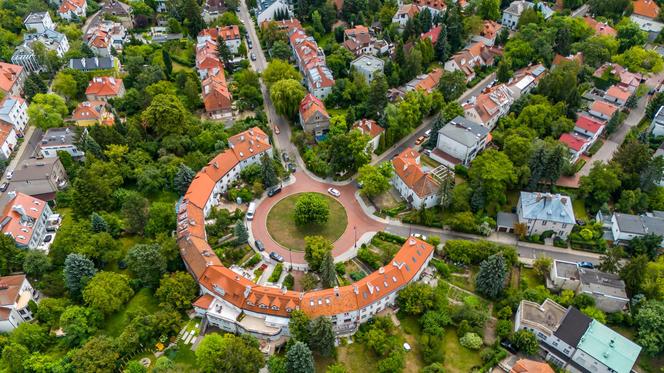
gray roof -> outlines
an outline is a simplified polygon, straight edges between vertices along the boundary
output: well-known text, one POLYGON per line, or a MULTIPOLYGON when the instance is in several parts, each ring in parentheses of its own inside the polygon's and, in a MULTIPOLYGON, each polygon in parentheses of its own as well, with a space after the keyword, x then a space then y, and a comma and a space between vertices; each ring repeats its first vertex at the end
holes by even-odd
POLYGON ((578 279, 579 277, 577 264, 573 262, 558 260, 554 260, 555 271, 555 275, 560 278, 573 279, 578 279))
POLYGON ((75 127, 62 127, 60 128, 54 128, 48 129, 42 137, 41 144, 42 147, 49 146, 74 145, 78 138, 78 133, 75 127))
POLYGON ((42 33, 34 33, 24 34, 24 41, 41 40, 55 41, 61 43, 66 37, 65 35, 57 31, 47 29, 42 33))
POLYGON ((69 61, 69 68, 85 71, 96 70, 109 70, 114 68, 114 61, 113 57, 96 57, 92 58, 74 58, 69 61))
POLYGON ((652 216, 643 216, 643 222, 646 228, 647 233, 651 233, 659 235, 664 237, 664 218, 652 216))
POLYGON ((487 136, 489 131, 486 127, 460 116, 458 116, 441 128, 438 133, 443 135, 459 143, 469 147, 473 146, 481 139, 487 136))
POLYGON ((496 221, 498 227, 501 227, 514 228, 515 224, 518 222, 518 218, 516 214, 512 213, 504 212, 498 212, 496 221))
POLYGON ((39 196, 43 199, 50 199, 46 196, 50 194, 54 195, 58 190, 50 183, 46 180, 37 180, 29 182, 23 181, 19 182, 19 181, 12 180, 9 185, 8 188, 9 191, 14 191, 26 194, 32 196, 39 196))
POLYGON ((575 347, 577 346, 581 338, 585 333, 592 320, 592 319, 584 314, 574 307, 570 307, 561 322, 560 325, 553 334, 569 345, 575 347))
POLYGON ((582 286, 582 291, 586 292, 603 294, 628 300, 625 289, 625 284, 618 275, 602 272, 594 269, 578 268, 579 276, 582 286))
POLYGON ((44 179, 48 179, 56 164, 60 162, 58 157, 51 157, 53 158, 35 159, 28 159, 22 162, 15 168, 12 181, 28 181, 44 179))
POLYGON ((568 196, 559 194, 541 193, 521 192, 519 202, 520 210, 523 214, 522 218, 558 222, 568 224, 575 224, 576 222, 573 210, 571 198, 568 196))
POLYGON ((362 55, 356 59, 351 62, 351 66, 358 68, 362 68, 364 70, 379 71, 383 71, 384 62, 382 59, 369 55, 362 55))
POLYGON ((644 235, 647 233, 641 217, 637 215, 625 214, 616 212, 614 215, 620 231, 626 233, 631 233, 635 234, 644 235))
POLYGON ((543 3, 534 4, 534 3, 521 0, 518 0, 511 3, 508 8, 503 11, 509 13, 519 16, 523 13, 524 10, 528 8, 532 8, 537 5, 536 9, 540 11, 545 19, 549 18, 553 15, 554 11, 549 7, 543 3))
POLYGON ((42 21, 48 14, 47 12, 38 12, 34 13, 30 13, 26 18, 25 17, 24 24, 37 23, 41 23, 42 21))
POLYGON ((654 118, 653 117, 653 122, 654 122, 660 125, 664 125, 664 106, 661 106, 658 110, 654 118))

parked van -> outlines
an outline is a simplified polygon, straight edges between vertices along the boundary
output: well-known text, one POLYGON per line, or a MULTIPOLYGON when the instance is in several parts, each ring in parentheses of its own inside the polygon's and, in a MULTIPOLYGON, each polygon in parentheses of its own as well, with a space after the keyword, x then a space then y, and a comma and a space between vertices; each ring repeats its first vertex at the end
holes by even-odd
POLYGON ((252 201, 249 205, 246 215, 246 219, 250 221, 251 220, 253 220, 256 208, 256 204, 253 202, 252 201))

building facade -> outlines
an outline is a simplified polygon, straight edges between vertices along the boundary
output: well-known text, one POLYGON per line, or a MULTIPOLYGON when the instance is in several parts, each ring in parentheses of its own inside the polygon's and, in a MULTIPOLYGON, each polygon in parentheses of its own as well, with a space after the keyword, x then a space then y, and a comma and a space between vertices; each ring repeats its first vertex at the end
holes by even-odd
POLYGON ((28 306, 30 301, 39 302, 41 297, 38 291, 34 289, 24 274, 4 276, 0 277, 0 298, 2 301, 0 305, 0 332, 5 333, 9 333, 22 323, 32 321, 34 316, 28 306))
POLYGON ((552 231, 554 236, 565 238, 571 233, 572 229, 576 222, 572 206, 572 202, 569 196, 558 194, 523 192, 522 190, 517 206, 517 212, 519 223, 527 225, 528 235, 541 234, 548 231, 552 231))

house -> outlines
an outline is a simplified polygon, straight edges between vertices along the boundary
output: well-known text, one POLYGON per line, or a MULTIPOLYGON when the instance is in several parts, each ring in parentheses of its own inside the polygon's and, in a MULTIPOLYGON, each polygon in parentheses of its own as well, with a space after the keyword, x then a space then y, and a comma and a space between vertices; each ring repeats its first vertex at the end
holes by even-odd
POLYGON ((463 117, 458 116, 438 130, 436 147, 432 151, 430 155, 431 158, 450 168, 460 165, 468 167, 474 158, 485 148, 489 141, 490 137, 489 130, 484 126, 463 117))
POLYGON ((493 65, 495 53, 482 42, 476 42, 456 54, 449 60, 445 62, 444 69, 450 72, 461 70, 466 76, 468 82, 475 78, 475 74, 474 67, 481 66, 493 65))
POLYGON ((642 348, 628 339, 597 321, 592 319, 573 307, 564 308, 550 299, 546 299, 541 305, 530 301, 522 300, 515 316, 515 331, 525 329, 533 332, 537 338, 541 349, 541 355, 548 361, 564 370, 584 373, 601 372, 630 373, 642 348))
POLYGON ((125 88, 122 79, 105 76, 95 77, 90 81, 85 93, 88 101, 107 101, 110 99, 118 97, 123 97, 125 93, 125 88))
MULTIPOLYGON (((639 215, 634 215, 615 212, 609 218, 605 220, 600 211, 597 215, 597 220, 604 222, 604 227, 608 234, 607 239, 615 244, 626 244, 634 238, 644 236, 652 233, 661 235, 664 230, 664 212, 660 211, 654 211, 639 215)), ((664 239, 660 246, 664 248, 664 239)))
POLYGON ((575 134, 580 135, 586 138, 589 147, 593 145, 597 140, 602 133, 605 127, 604 122, 599 121, 588 116, 581 114, 577 119, 575 123, 574 132, 575 134))
POLYGON ((317 139, 325 135, 329 129, 330 123, 330 116, 327 111, 323 102, 312 94, 310 93, 304 97, 299 106, 299 121, 301 126, 305 132, 313 134, 317 139))
POLYGON ((200 31, 197 37, 197 43, 203 43, 206 41, 212 41, 216 42, 218 38, 221 38, 225 43, 231 53, 238 54, 238 51, 241 44, 241 36, 239 27, 235 24, 230 26, 219 26, 212 28, 204 29, 200 31))
POLYGON ((620 107, 624 107, 629 99, 635 92, 629 90, 619 85, 613 85, 607 89, 604 98, 607 101, 615 104, 620 107))
POLYGON ((107 20, 96 23, 93 27, 91 27, 84 37, 88 45, 98 57, 110 57, 112 50, 121 51, 125 42, 127 34, 126 28, 120 23, 107 20))
POLYGON ((437 42, 440 34, 442 30, 442 25, 437 25, 433 27, 428 31, 420 35, 420 40, 430 39, 432 45, 435 45, 437 42))
POLYGON ((522 0, 518 0, 512 2, 507 8, 503 10, 502 19, 501 24, 513 30, 517 28, 521 14, 527 9, 535 8, 538 11, 543 15, 544 19, 548 19, 554 14, 553 10, 543 3, 534 3, 522 0))
POLYGON ((389 50, 389 44, 384 40, 379 40, 373 35, 371 30, 365 26, 361 25, 356 25, 355 27, 344 30, 344 39, 343 46, 357 57, 367 54, 371 55, 386 54, 389 50))
POLYGON ((210 24, 215 20, 227 10, 224 0, 206 0, 203 5, 202 16, 206 23, 210 24))
POLYGON ((568 196, 559 194, 526 192, 521 191, 517 207, 517 212, 519 223, 527 225, 527 235, 541 234, 548 231, 552 231, 554 235, 565 239, 571 232, 573 227, 576 223, 571 198, 568 196))
POLYGON ((0 159, 8 160, 11 154, 15 148, 17 144, 18 140, 16 132, 11 124, 0 120, 0 159))
POLYGON ((569 159, 570 163, 575 163, 584 152, 590 147, 590 143, 586 137, 577 135, 573 133, 565 133, 560 136, 559 141, 567 147, 569 151, 570 155, 569 159))
POLYGON ((313 37, 307 35, 303 29, 299 28, 293 28, 289 30, 289 40, 297 64, 300 71, 304 76, 307 90, 319 99, 324 99, 330 94, 335 82, 331 71, 326 65, 324 52, 318 45, 313 37))
POLYGON ((147 33, 150 37, 148 43, 158 44, 162 44, 171 41, 179 40, 183 38, 183 33, 170 33, 168 27, 162 26, 156 26, 154 27, 150 27, 150 31, 147 33))
POLYGON ((256 14, 257 23, 261 24, 266 21, 270 21, 275 19, 277 15, 281 14, 285 14, 291 17, 293 13, 291 2, 288 0, 258 0, 255 14, 256 14))
POLYGON ((552 290, 557 291, 565 289, 573 290, 577 294, 586 294, 595 300, 595 306, 601 310, 608 313, 620 312, 626 308, 629 301, 625 288, 625 283, 615 274, 602 272, 598 270, 579 267, 577 263, 555 259, 549 272, 549 276, 547 279, 547 287, 552 290))
POLYGON ((22 66, 3 62, 0 62, 0 89, 5 95, 14 96, 18 96, 22 93, 25 80, 27 77, 27 72, 22 66))
MULTIPOLYGON (((168 11, 168 0, 156 0, 155 3, 155 11, 159 13, 164 13, 168 11)), ((207 19, 206 22, 208 22, 207 19)))
POLYGON ((407 83, 403 86, 396 88, 388 89, 388 99, 393 102, 399 99, 403 99, 408 92, 419 90, 427 94, 432 93, 438 86, 441 78, 443 74, 443 70, 439 68, 435 68, 430 73, 418 75, 417 77, 407 83))
POLYGON ((581 52, 577 52, 576 54, 567 56, 563 56, 559 54, 555 55, 551 65, 552 69, 553 68, 562 64, 565 63, 573 62, 578 64, 579 66, 583 65, 583 53, 581 52))
POLYGON ((97 125, 113 125, 115 121, 113 114, 106 108, 107 103, 104 101, 85 101, 80 103, 79 103, 72 113, 71 119, 80 127, 85 127, 97 125))
POLYGON ((68 68, 69 68, 85 72, 89 72, 98 70, 102 70, 117 71, 120 69, 120 63, 117 57, 92 57, 90 58, 74 58, 69 60, 68 68))
POLYGON ((68 179, 67 174, 58 156, 40 159, 28 159, 20 162, 15 169, 11 180, 8 189, 18 192, 46 201, 51 201, 55 200, 57 192, 65 188, 68 183, 68 179))
POLYGON ((369 84, 377 74, 382 74, 384 67, 384 62, 382 59, 369 55, 363 55, 358 58, 352 61, 350 65, 352 69, 359 72, 365 79, 369 84))
POLYGON ((648 131, 654 136, 664 136, 664 106, 661 106, 658 110, 652 121, 648 131))
POLYGON ((55 30, 56 25, 53 21, 48 12, 39 12, 35 13, 31 13, 25 18, 23 23, 28 31, 36 33, 43 33, 49 30, 55 30))
POLYGON ((26 194, 14 191, 10 191, 3 196, 4 208, 2 215, 3 217, 0 223, 0 231, 9 236, 15 241, 16 245, 22 248, 36 249, 43 241, 47 231, 47 223, 49 219, 53 214, 48 204, 44 201, 26 194))
POLYGON ((208 40, 196 45, 196 68, 199 74, 199 79, 204 80, 210 74, 216 74, 218 71, 223 70, 224 65, 220 59, 218 54, 216 41, 208 40))
POLYGON ((511 95, 515 100, 528 93, 539 84, 539 81, 546 75, 547 69, 541 64, 536 64, 521 69, 515 72, 510 80, 507 84, 511 95))
POLYGON ((39 302, 40 298, 40 294, 32 287, 25 274, 8 275, 0 277, 0 332, 4 333, 8 333, 15 329, 20 323, 32 321, 34 316, 29 306, 30 301, 39 302))
POLYGON ((508 87, 504 84, 499 84, 478 95, 475 99, 463 104, 464 112, 465 117, 482 125, 491 130, 494 128, 499 118, 507 114, 514 100, 508 87))
POLYGON ((416 5, 420 8, 420 11, 423 11, 424 9, 428 9, 434 19, 437 15, 441 15, 445 13, 447 9, 447 6, 444 0, 413 0, 412 3, 416 5))
POLYGON ((620 65, 611 63, 605 63, 592 73, 594 78, 603 80, 607 79, 607 74, 619 81, 615 84, 619 87, 622 88, 634 93, 644 79, 643 75, 636 73, 629 72, 629 71, 620 65))
POLYGON ((510 369, 509 373, 556 373, 547 363, 526 359, 519 359, 510 369))
POLYGON ((86 17, 86 12, 87 4, 86 0, 62 0, 58 12, 60 18, 68 20, 79 20, 82 18, 86 17))
POLYGON ((127 4, 124 3, 118 0, 109 0, 104 2, 101 9, 101 14, 110 18, 115 19, 122 24, 125 28, 129 29, 133 28, 133 8, 127 4))
POLYGON ((392 23, 398 23, 399 27, 403 28, 407 23, 411 19, 412 19, 420 12, 420 8, 416 5, 411 3, 412 4, 407 4, 401 5, 395 14, 392 19, 392 23))
POLYGON ((48 29, 41 33, 32 33, 24 34, 24 38, 23 43, 16 48, 11 58, 12 63, 23 66, 28 72, 34 72, 43 70, 44 68, 34 52, 33 47, 36 43, 43 45, 48 52, 54 51, 58 57, 62 58, 69 49, 69 44, 66 35, 53 30, 48 29))
POLYGON ((415 150, 407 147, 403 152, 396 156, 392 161, 395 173, 392 179, 392 183, 395 188, 406 201, 415 209, 430 208, 440 203, 440 183, 428 172, 424 170, 420 160, 420 154, 415 150))
POLYGON ((228 88, 227 82, 226 82, 224 70, 220 69, 214 74, 208 75, 208 77, 201 82, 203 99, 206 112, 211 118, 218 119, 232 117, 232 96, 228 88))
POLYGON ((481 42, 487 46, 494 46, 496 38, 502 29, 502 25, 492 20, 484 20, 483 27, 478 35, 473 35, 472 40, 474 42, 481 42))
POLYGON ((602 120, 608 121, 615 115, 619 108, 614 105, 600 100, 595 100, 589 108, 589 113, 593 116, 598 118, 602 120))
POLYGON ((0 123, 4 122, 10 124, 14 129, 17 135, 21 135, 22 136, 27 125, 29 118, 27 112, 28 106, 25 100, 18 96, 8 96, 0 101, 0 123))
POLYGON ((61 128, 49 128, 43 135, 39 147, 40 154, 46 158, 57 157, 57 151, 64 151, 68 153, 73 157, 77 159, 84 157, 84 152, 78 149, 77 145, 81 136, 87 136, 87 130, 84 129, 80 135, 75 127, 63 127, 61 128))
POLYGON ((650 41, 654 41, 664 27, 664 23, 659 20, 660 8, 654 0, 637 0, 632 1, 633 11, 629 18, 638 25, 641 30, 648 33, 650 41))
POLYGON ((584 16, 583 19, 590 28, 594 30, 595 34, 599 36, 603 36, 616 37, 617 35, 617 31, 605 22, 600 22, 589 16, 584 16))
POLYGON ((372 149, 368 152, 378 149, 381 137, 384 132, 384 129, 378 125, 376 121, 369 119, 362 119, 357 121, 353 124, 352 129, 356 129, 366 135, 370 137, 369 144, 372 149))

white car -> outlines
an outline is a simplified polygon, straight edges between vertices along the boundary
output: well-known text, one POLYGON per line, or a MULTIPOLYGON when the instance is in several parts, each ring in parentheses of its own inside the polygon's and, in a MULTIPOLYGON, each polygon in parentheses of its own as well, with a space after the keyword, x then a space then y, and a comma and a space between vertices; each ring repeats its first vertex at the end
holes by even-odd
POLYGON ((6 174, 6 178, 7 180, 11 180, 13 176, 13 170, 9 170, 6 174))
POLYGON ((333 196, 338 197, 340 196, 340 192, 336 189, 334 188, 330 188, 326 191, 333 196))
POLYGON ((414 237, 422 240, 425 241, 427 240, 427 236, 425 235, 424 235, 417 233, 411 233, 411 237, 412 236, 414 237))

